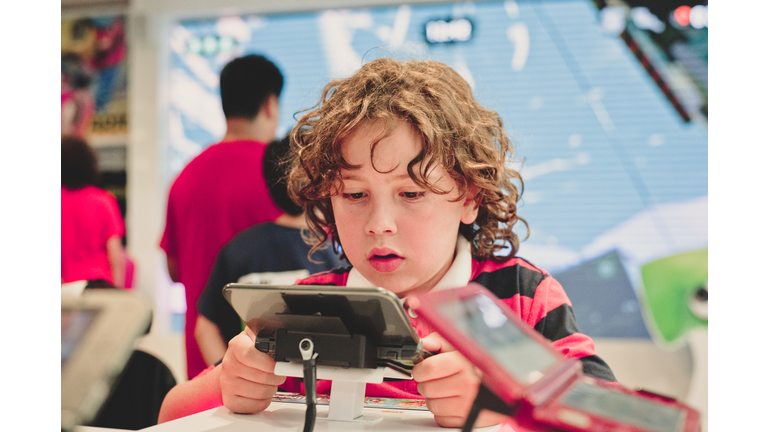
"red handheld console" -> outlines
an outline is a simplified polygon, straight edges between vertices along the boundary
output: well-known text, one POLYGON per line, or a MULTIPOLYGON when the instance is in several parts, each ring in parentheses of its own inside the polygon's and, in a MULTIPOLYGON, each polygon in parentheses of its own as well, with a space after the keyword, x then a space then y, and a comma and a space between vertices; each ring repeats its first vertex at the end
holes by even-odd
POLYGON ((549 341, 522 321, 510 308, 484 287, 472 282, 467 287, 432 292, 419 296, 418 315, 483 372, 483 385, 513 408, 515 420, 519 425, 533 431, 563 430, 577 432, 613 431, 628 432, 697 432, 701 429, 699 412, 683 403, 651 393, 627 389, 619 384, 597 379, 583 374, 581 360, 567 358, 551 346, 549 341))

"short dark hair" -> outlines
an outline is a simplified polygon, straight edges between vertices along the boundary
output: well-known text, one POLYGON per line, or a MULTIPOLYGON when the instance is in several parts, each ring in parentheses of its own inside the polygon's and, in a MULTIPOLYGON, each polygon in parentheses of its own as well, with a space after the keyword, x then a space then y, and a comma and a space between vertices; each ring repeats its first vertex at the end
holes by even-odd
POLYGON ((248 55, 233 60, 224 67, 220 75, 220 87, 223 111, 226 118, 240 118, 253 119, 259 112, 262 106, 270 95, 275 95, 279 97, 283 86, 283 77, 280 71, 273 63, 263 56, 259 55, 248 55))
POLYGON ((62 136, 61 141, 61 185, 71 189, 79 189, 86 186, 99 184, 100 176, 97 166, 97 158, 95 152, 83 139, 72 136, 62 136))
POLYGON ((269 144, 266 150, 263 161, 263 173, 271 197, 277 206, 286 213, 292 216, 297 216, 303 214, 303 208, 292 201, 288 193, 287 186, 287 177, 290 166, 290 134, 281 140, 276 140, 269 144))

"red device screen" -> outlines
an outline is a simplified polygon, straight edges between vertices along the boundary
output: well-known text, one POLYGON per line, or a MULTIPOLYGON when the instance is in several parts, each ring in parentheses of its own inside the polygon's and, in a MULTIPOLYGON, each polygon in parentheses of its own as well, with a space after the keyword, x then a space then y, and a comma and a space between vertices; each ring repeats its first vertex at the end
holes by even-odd
POLYGON ((674 432, 683 430, 687 412, 676 407, 664 404, 648 399, 607 388, 584 381, 576 384, 561 395, 557 402, 563 406, 573 408, 577 410, 624 424, 629 424, 646 430, 658 432, 674 432))
MULTIPOLYGON (((498 373, 503 370, 518 385, 525 389, 521 395, 525 399, 534 395, 537 382, 544 377, 554 376, 557 366, 565 361, 564 356, 550 347, 547 340, 526 325, 502 304, 497 303, 494 296, 484 288, 472 285, 449 292, 445 291, 428 294, 420 298, 420 314, 440 333, 471 361, 483 370, 491 381, 485 383, 503 399, 509 400, 510 396, 503 393, 521 394, 508 385, 493 385, 505 380, 498 373)), ((677 403, 666 403, 625 390, 613 389, 610 384, 602 385, 593 378, 581 375, 580 371, 576 371, 578 380, 569 384, 562 391, 555 391, 553 398, 539 406, 532 405, 534 417, 545 424, 557 424, 570 430, 589 430, 599 425, 608 427, 622 425, 629 431, 677 432, 689 429, 688 415, 690 410, 677 403)))
POLYGON ((490 298, 481 294, 474 297, 467 298, 460 302, 444 302, 437 305, 439 312, 445 317, 452 317, 452 324, 461 332, 473 339, 485 349, 487 353, 517 381, 525 385, 530 385, 542 377, 547 370, 563 360, 537 341, 533 339, 518 326, 510 321, 500 308, 490 298))

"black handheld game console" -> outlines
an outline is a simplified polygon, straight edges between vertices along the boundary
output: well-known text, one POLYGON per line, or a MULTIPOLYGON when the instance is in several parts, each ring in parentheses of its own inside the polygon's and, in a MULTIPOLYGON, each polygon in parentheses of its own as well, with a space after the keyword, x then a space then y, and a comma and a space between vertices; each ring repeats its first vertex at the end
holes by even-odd
POLYGON ((302 357, 298 347, 299 341, 310 334, 318 354, 317 365, 362 368, 375 368, 379 366, 387 366, 409 375, 412 368, 425 355, 421 347, 421 340, 412 326, 398 297, 391 292, 382 288, 363 288, 311 285, 289 285, 228 284, 223 289, 223 295, 256 336, 256 348, 273 356, 276 361, 301 361, 302 357))

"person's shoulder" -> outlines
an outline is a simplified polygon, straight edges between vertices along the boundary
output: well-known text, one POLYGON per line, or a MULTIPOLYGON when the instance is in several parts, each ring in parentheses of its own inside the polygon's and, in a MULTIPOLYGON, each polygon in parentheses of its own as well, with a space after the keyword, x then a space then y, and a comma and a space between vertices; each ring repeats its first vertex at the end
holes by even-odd
POLYGON ((535 265, 524 258, 517 256, 513 256, 506 260, 502 261, 498 261, 490 259, 480 261, 473 259, 473 275, 477 275, 483 273, 491 273, 499 271, 519 270, 521 269, 542 275, 550 275, 547 271, 535 265))
POLYGON ((77 197, 84 201, 109 203, 116 202, 116 197, 111 192, 93 185, 88 185, 78 189, 72 190, 62 187, 62 193, 77 197))
POLYGON ((242 239, 244 240, 253 238, 261 235, 267 232, 274 231, 277 225, 273 222, 269 221, 270 222, 263 222, 252 226, 238 233, 233 239, 242 239))
POLYGON ((199 153, 187 162, 186 164, 178 174, 177 178, 185 176, 196 169, 198 165, 203 165, 210 159, 216 155, 220 150, 218 143, 214 143, 207 146, 199 153))
POLYGON ((221 161, 227 159, 227 152, 219 145, 222 143, 213 143, 204 148, 203 150, 187 162, 183 167, 175 176, 171 184, 171 195, 175 195, 197 183, 204 180, 201 178, 209 178, 211 173, 216 171, 213 167, 221 165, 221 161))
POLYGON ((347 266, 345 267, 341 267, 311 275, 304 279, 297 281, 297 285, 325 285, 346 286, 346 282, 353 266, 347 266))
MULTIPOLYGON (((206 154, 204 158, 227 156, 234 154, 250 154, 263 155, 268 145, 269 144, 250 139, 239 139, 241 140, 225 141, 211 145, 205 150, 206 154)), ((199 156, 203 154, 202 152, 199 156)))
POLYGON ((473 260, 472 281, 477 282, 489 289, 500 298, 509 298, 519 294, 526 297, 533 297, 538 287, 543 283, 553 280, 548 272, 536 266, 524 258, 515 256, 503 261, 487 260, 479 261, 473 260))
POLYGON ((262 158, 266 148, 266 144, 253 140, 246 140, 227 141, 215 143, 208 146, 186 164, 177 177, 176 181, 190 176, 195 177, 211 172, 212 167, 222 166, 220 164, 235 165, 250 165, 253 158, 262 158))
POLYGON ((274 231, 276 225, 272 222, 264 222, 245 229, 234 236, 224 247, 227 249, 238 249, 246 248, 253 249, 253 247, 259 246, 265 241, 269 242, 271 240, 264 238, 274 231))

